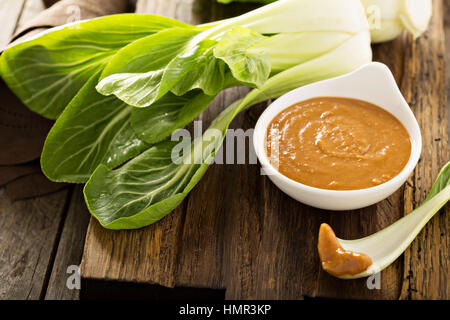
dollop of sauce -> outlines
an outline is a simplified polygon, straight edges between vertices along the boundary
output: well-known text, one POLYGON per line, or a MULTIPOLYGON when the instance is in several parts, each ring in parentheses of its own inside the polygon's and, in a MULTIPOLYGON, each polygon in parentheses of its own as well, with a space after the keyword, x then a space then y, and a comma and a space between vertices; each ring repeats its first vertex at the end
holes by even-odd
POLYGON ((318 250, 322 266, 323 269, 330 274, 337 277, 345 275, 355 275, 365 271, 372 265, 372 261, 370 257, 362 253, 357 253, 343 249, 336 237, 334 232, 328 224, 323 223, 320 227, 318 241, 318 250))
POLYGON ((383 109, 366 101, 336 97, 319 97, 300 102, 284 110, 275 117, 269 125, 266 134, 266 150, 271 163, 284 175, 298 182, 317 188, 339 190, 352 190, 368 188, 381 184, 395 177, 404 167, 409 159, 411 151, 411 144, 409 134, 398 119, 383 109))

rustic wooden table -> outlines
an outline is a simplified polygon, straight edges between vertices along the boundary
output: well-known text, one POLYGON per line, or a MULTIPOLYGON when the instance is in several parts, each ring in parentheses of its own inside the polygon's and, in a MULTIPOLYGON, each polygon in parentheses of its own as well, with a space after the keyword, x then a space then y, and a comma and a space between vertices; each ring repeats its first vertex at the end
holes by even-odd
MULTIPOLYGON (((90 218, 82 198, 81 187, 77 186, 51 195, 12 203, 0 188, 0 299, 79 299, 80 291, 66 288, 67 266, 81 264, 82 281, 81 298, 104 297, 254 299, 355 298, 366 299, 450 299, 449 270, 449 205, 429 223, 403 255, 381 274, 381 290, 369 290, 364 280, 345 281, 332 278, 321 270, 316 251, 317 231, 321 222, 328 222, 342 238, 355 238, 370 234, 390 224, 409 212, 423 200, 441 166, 449 160, 449 116, 447 100, 450 94, 444 83, 450 80, 450 52, 446 52, 445 45, 450 49, 450 2, 441 0, 434 0, 434 15, 428 32, 416 41, 405 35, 392 42, 374 46, 374 60, 386 63, 392 70, 421 127, 424 146, 421 160, 406 185, 386 200, 371 207, 346 213, 326 212, 303 205, 282 194, 266 177, 260 176, 258 165, 214 165, 180 207, 157 224, 136 231, 110 231, 102 229, 96 221, 90 218)), ((192 23, 200 23, 235 15, 252 7, 218 5, 212 0, 140 0, 137 5, 138 12, 162 14, 192 23)), ((13 31, 44 8, 40 0, 0 0, 0 19, 2 26, 0 45, 6 44, 13 31)), ((201 117, 207 123, 226 105, 247 92, 246 88, 236 88, 222 93, 201 117)), ((233 128, 252 128, 265 105, 258 105, 241 114, 233 123, 233 128)))

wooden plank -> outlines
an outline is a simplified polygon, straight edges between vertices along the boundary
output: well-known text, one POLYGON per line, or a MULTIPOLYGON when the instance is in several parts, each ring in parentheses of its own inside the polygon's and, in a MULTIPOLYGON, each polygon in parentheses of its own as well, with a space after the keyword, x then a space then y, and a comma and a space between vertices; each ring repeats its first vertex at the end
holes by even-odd
MULTIPOLYGON (((179 243, 178 238, 184 218, 184 207, 180 206, 167 217, 158 223, 140 230, 124 231, 113 231, 103 229, 97 221, 92 218, 88 228, 81 267, 81 275, 83 279, 82 293, 83 297, 88 299, 93 296, 89 289, 93 287, 90 282, 94 282, 98 280, 119 281, 130 281, 156 284, 171 287, 175 287, 175 273, 179 243)), ((189 10, 178 11, 176 7, 169 5, 169 1, 154 1, 150 2, 137 2, 137 13, 149 13, 149 6, 156 6, 159 14, 179 19, 179 15, 189 10)))
MULTIPOLYGON (((301 299, 305 297, 388 298, 398 298, 400 287, 400 262, 383 274, 382 290, 374 292, 366 288, 365 280, 355 281, 345 281, 334 279, 321 271, 316 249, 319 224, 326 221, 336 226, 336 230, 349 238, 360 237, 378 230, 390 224, 402 215, 401 198, 401 191, 376 206, 354 212, 332 214, 300 204, 287 196, 278 189, 266 178, 259 175, 259 165, 232 165, 228 166, 216 165, 209 169, 202 181, 192 192, 188 201, 178 273, 178 286, 196 286, 218 288, 226 288, 226 299, 301 299)), ((247 129, 252 128, 264 108, 264 104, 247 110, 233 122, 232 127, 247 129)))
MULTIPOLYGON (((450 102, 450 2, 448 1, 444 1, 444 7, 443 11, 444 19, 444 23, 445 45, 445 49, 446 47, 445 54, 446 79, 447 101, 447 106, 450 102)), ((450 137, 450 125, 448 128, 448 134, 450 137)))
MULTIPOLYGON (((413 187, 405 193, 405 212, 409 212, 423 202, 434 181, 440 169, 449 159, 449 142, 448 138, 449 118, 445 82, 445 36, 443 26, 443 1, 435 0, 433 16, 429 30, 426 34, 416 41, 409 39, 405 57, 404 71, 408 76, 403 77, 401 88, 417 119, 422 132, 423 148, 421 158, 410 180, 413 187)), ((448 204, 436 217, 429 222, 405 253, 404 270, 403 276, 405 280, 402 290, 401 299, 448 299, 450 295, 450 286, 448 281, 449 267, 448 255, 449 251, 449 208, 448 204)))
MULTIPOLYGON (((128 281, 162 285, 168 287, 174 287, 177 283, 177 268, 185 262, 179 262, 179 251, 181 244, 180 236, 183 232, 186 205, 183 204, 160 222, 140 230, 126 231, 110 231, 104 229, 92 218, 88 230, 81 268, 81 274, 83 279, 82 296, 89 299, 92 295, 87 291, 94 286, 90 284, 95 281, 98 286, 98 280, 128 281)), ((141 13, 155 13, 182 20, 192 23, 198 23, 208 21, 217 17, 223 18, 235 15, 237 10, 235 6, 220 6, 208 0, 193 2, 161 1, 137 1, 137 11, 141 13), (217 10, 217 7, 227 9, 223 11, 217 10)), ((217 113, 223 108, 224 99, 230 102, 238 98, 239 94, 234 94, 232 89, 226 93, 221 94, 209 109, 217 113)))
MULTIPOLYGON (((45 292, 49 274, 49 266, 55 254, 55 247, 58 241, 60 227, 64 217, 66 202, 69 190, 65 190, 46 196, 27 200, 12 202, 6 197, 4 188, 0 188, 0 280, 2 284, 0 291, 0 299, 40 299, 45 292)), ((0 2, 0 21, 2 21, 2 32, 0 36, 0 45, 6 45, 16 28, 17 24, 30 15, 23 10, 24 1, 8 0, 0 2)))
MULTIPOLYGON (((218 165, 212 165, 202 180, 191 193, 188 198, 185 222, 180 242, 181 246, 179 261, 179 267, 177 271, 177 285, 184 287, 206 287, 218 289, 224 288, 226 284, 223 278, 226 272, 227 257, 224 253, 227 241, 227 216, 231 211, 227 208, 235 203, 243 205, 242 198, 236 197, 227 197, 230 186, 228 182, 231 181, 229 175, 233 175, 232 166, 218 165)), ((237 100, 249 90, 245 88, 233 88, 221 93, 202 115, 203 127, 206 128, 209 122, 226 106, 237 100)), ((233 187, 240 191, 240 184, 234 180, 233 187)))
POLYGON ((52 268, 48 285, 45 296, 46 300, 75 300, 79 299, 79 290, 72 288, 68 288, 66 284, 69 275, 67 272, 69 266, 79 266, 81 260, 84 244, 85 236, 89 221, 90 215, 85 205, 81 186, 75 189, 72 195, 67 215, 65 219, 52 268))
POLYGON ((55 246, 59 238, 59 229, 64 216, 66 201, 69 192, 65 190, 51 195, 12 203, 5 195, 4 189, 0 189, 0 283, 0 299, 39 299, 45 291, 48 278, 48 268, 55 252, 55 246))
MULTIPOLYGON (((280 192, 264 177, 264 184, 257 180, 258 170, 250 166, 226 168, 215 166, 190 196, 183 235, 179 274, 180 284, 227 288, 226 298, 233 299, 246 298, 295 299, 307 296, 332 298, 395 299, 399 297, 403 279, 402 259, 398 260, 381 274, 381 290, 368 290, 365 279, 350 281, 338 280, 321 271, 316 251, 317 231, 321 222, 327 222, 334 226, 338 235, 344 238, 358 238, 375 232, 391 224, 404 215, 403 190, 398 191, 386 200, 368 208, 346 213, 331 213, 318 210, 297 203, 280 192), (214 275, 211 266, 218 267, 214 275)), ((404 53, 412 44, 403 37, 393 42, 374 47, 375 60, 382 61, 391 67, 399 83, 410 74, 402 65, 410 63, 412 58, 404 57, 404 53)), ((440 271, 440 277, 426 280, 433 282, 435 288, 434 295, 442 296, 446 283, 442 278, 447 274, 440 271)), ((416 91, 415 85, 408 88, 401 87, 405 94, 416 91)), ((446 265, 436 259, 435 264, 445 271, 446 265)), ((433 65, 422 73, 434 73, 433 65)), ((251 121, 246 126, 242 121, 239 126, 246 128, 252 127, 251 121)), ((443 33, 438 30, 437 39, 443 39, 443 33)), ((429 33, 436 32, 434 23, 429 33)), ((427 281, 422 280, 422 287, 426 287, 427 281)), ((440 94, 432 93, 436 99, 440 94)), ((427 47, 425 39, 422 48, 427 47)), ((414 62, 420 64, 420 59, 414 62)))
POLYGON ((0 2, 0 20, 2 23, 2 31, 0 34, 0 49, 4 48, 9 42, 11 37, 16 29, 17 23, 22 12, 25 0, 5 0, 0 2))
MULTIPOLYGON (((181 241, 180 260, 177 279, 178 286, 195 286, 215 288, 226 288, 226 299, 301 299, 305 297, 384 298, 398 298, 401 282, 400 262, 396 262, 390 269, 384 272, 382 279, 382 290, 374 291, 367 289, 365 280, 353 281, 344 281, 332 278, 321 271, 316 250, 317 240, 317 233, 320 223, 327 221, 334 226, 341 236, 349 238, 360 237, 377 231, 395 221, 403 215, 401 190, 379 205, 353 212, 332 214, 303 205, 291 199, 274 186, 267 178, 259 176, 259 166, 215 165, 208 172, 189 197, 183 236, 181 241)), ((246 129, 254 127, 255 122, 264 108, 263 104, 246 111, 233 122, 232 127, 246 129)), ((379 60, 388 59, 387 53, 392 49, 380 48, 379 60)), ((205 119, 218 112, 208 109, 205 119)))
MULTIPOLYGON (((387 199, 370 207, 355 211, 346 213, 332 213, 322 212, 322 216, 316 223, 314 227, 316 231, 314 235, 314 243, 310 243, 311 247, 316 245, 318 225, 322 222, 327 222, 334 228, 339 237, 347 239, 353 239, 366 236, 386 227, 394 222, 403 216, 403 187, 387 199)), ((399 295, 402 284, 402 258, 398 259, 388 268, 381 273, 381 290, 368 290, 365 279, 354 280, 350 281, 340 280, 330 276, 321 270, 317 257, 318 278, 315 286, 310 293, 306 293, 306 296, 334 298, 373 299, 397 299, 399 295)), ((384 63, 391 69, 399 85, 404 77, 403 65, 404 63, 405 37, 399 37, 393 41, 373 46, 374 60, 384 63)), ((310 286, 314 286, 313 282, 310 286)))
MULTIPOLYGON (((447 297, 444 269, 449 267, 439 259, 447 259, 448 236, 438 252, 437 233, 447 235, 444 224, 448 221, 443 214, 430 228, 434 241, 418 240, 428 251, 433 244, 435 256, 425 258, 440 270, 432 276, 433 270, 428 271, 425 263, 415 265, 413 272, 425 275, 416 279, 415 288, 420 288, 421 293, 413 295, 405 273, 419 256, 411 256, 412 249, 381 274, 381 290, 368 290, 366 280, 346 281, 335 279, 321 270, 316 250, 318 229, 321 222, 329 222, 340 237, 350 239, 365 236, 386 227, 410 211, 411 195, 417 203, 423 195, 419 190, 427 190, 439 162, 445 161, 445 151, 436 152, 438 146, 448 150, 448 134, 443 132, 449 125, 437 115, 445 116, 447 111, 441 111, 446 102, 442 100, 442 66, 439 59, 421 65, 422 61, 443 49, 437 44, 444 36, 442 30, 442 16, 435 15, 430 31, 417 44, 405 35, 392 42, 374 46, 374 59, 387 64, 391 69, 418 118, 423 130, 432 130, 429 124, 438 119, 444 124, 438 131, 442 144, 432 143, 431 148, 425 147, 422 161, 409 183, 411 187, 402 188, 386 200, 368 208, 342 213, 327 212, 303 205, 287 197, 266 178, 261 176, 259 165, 213 165, 183 204, 168 216, 156 224, 140 230, 115 232, 102 229, 99 224, 91 219, 82 264, 82 276, 90 290, 103 279, 116 288, 127 288, 133 281, 147 286, 147 293, 153 292, 152 297, 163 297, 159 285, 175 288, 207 288, 223 292, 226 299, 302 299, 306 297, 330 298, 395 299, 406 296, 411 298, 434 297, 447 297), (434 103, 430 110, 412 94, 418 90, 427 104, 434 103), (423 85, 428 81, 435 85, 433 91, 423 85), (430 79, 437 72, 441 75, 430 79), (424 115, 432 111, 431 117, 424 115)), ((186 1, 140 0, 136 6, 141 12, 162 14, 192 23, 199 23, 235 15, 251 6, 222 6, 208 0, 186 1)), ((234 88, 223 92, 202 116, 204 127, 227 105, 246 93, 248 89, 234 88)), ((261 104, 242 113, 232 123, 232 128, 252 128, 266 104, 261 104)), ((430 138, 432 133, 424 133, 424 140, 430 138)), ((86 298, 92 297, 85 288, 86 298)))
POLYGON ((178 250, 178 243, 177 234, 179 234, 183 215, 183 208, 181 207, 159 223, 141 230, 125 231, 113 231, 103 229, 96 220, 91 219, 87 233, 81 268, 81 276, 86 279, 93 279, 142 282, 158 284, 170 287, 175 286, 174 272, 176 265, 176 258, 178 250))
POLYGON ((255 4, 244 4, 222 5, 210 0, 190 0, 186 1, 180 0, 138 0, 136 6, 136 11, 140 13, 149 13, 167 16, 173 18, 192 24, 197 24, 216 21, 216 18, 222 19, 234 16, 257 7, 255 4))

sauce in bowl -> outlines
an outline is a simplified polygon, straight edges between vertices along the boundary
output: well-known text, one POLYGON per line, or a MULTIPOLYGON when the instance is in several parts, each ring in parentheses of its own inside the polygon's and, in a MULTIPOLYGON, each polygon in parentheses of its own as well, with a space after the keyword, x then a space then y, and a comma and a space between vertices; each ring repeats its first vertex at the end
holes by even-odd
POLYGON ((272 120, 267 129, 266 136, 266 145, 267 155, 272 165, 281 173, 291 179, 306 185, 322 189, 341 190, 355 190, 369 188, 383 183, 391 179, 401 172, 409 160, 411 152, 411 144, 409 134, 402 124, 392 114, 377 106, 365 101, 347 98, 335 97, 319 97, 297 103, 283 110, 272 120))

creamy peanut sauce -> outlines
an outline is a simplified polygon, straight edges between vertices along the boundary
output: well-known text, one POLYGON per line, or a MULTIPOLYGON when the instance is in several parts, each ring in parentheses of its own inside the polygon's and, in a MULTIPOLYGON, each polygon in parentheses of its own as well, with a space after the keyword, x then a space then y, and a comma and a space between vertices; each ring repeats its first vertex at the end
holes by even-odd
POLYGON ((404 167, 408 161, 411 151, 411 144, 408 132, 395 117, 383 109, 368 102, 354 99, 334 97, 319 97, 297 103, 278 114, 272 121, 268 127, 266 135, 267 154, 272 164, 284 175, 298 182, 317 188, 339 190, 352 190, 368 188, 381 184, 395 177, 404 167))
POLYGON ((318 250, 322 266, 325 271, 334 276, 355 275, 365 271, 373 263, 370 257, 361 253, 357 253, 343 249, 336 237, 332 229, 329 225, 324 223, 320 227, 318 241, 318 250))

